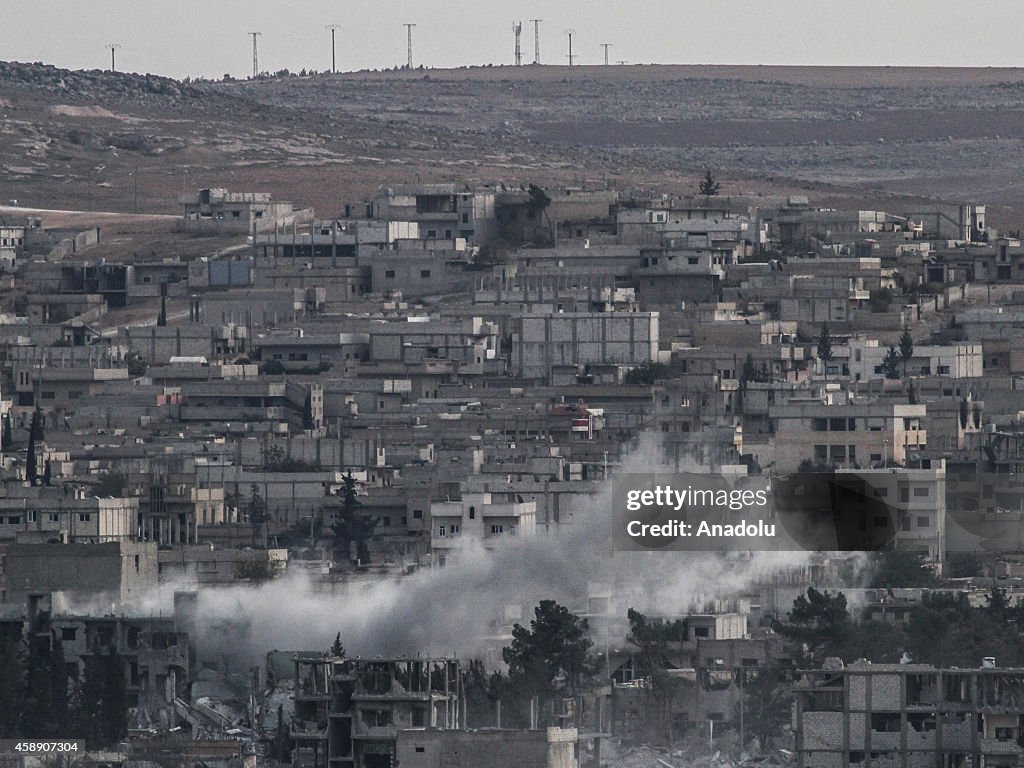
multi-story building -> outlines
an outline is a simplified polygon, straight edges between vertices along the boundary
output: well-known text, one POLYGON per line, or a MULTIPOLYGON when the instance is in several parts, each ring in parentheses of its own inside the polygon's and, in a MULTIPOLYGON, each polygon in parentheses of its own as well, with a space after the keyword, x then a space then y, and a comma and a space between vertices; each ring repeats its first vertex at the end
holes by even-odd
POLYGON ((796 697, 793 715, 798 765, 807 768, 829 768, 854 765, 959 768, 974 766, 996 768, 1020 765, 1024 757, 1024 669, 995 667, 995 659, 987 658, 975 669, 941 669, 919 664, 873 664, 864 660, 844 667, 838 659, 821 669, 801 672, 793 689, 796 697))
POLYGON ((459 684, 460 668, 457 660, 450 658, 347 659, 333 657, 296 655, 296 668, 293 718, 290 732, 295 744, 293 764, 297 768, 391 768, 395 763, 399 730, 410 728, 457 729, 464 718, 459 684))

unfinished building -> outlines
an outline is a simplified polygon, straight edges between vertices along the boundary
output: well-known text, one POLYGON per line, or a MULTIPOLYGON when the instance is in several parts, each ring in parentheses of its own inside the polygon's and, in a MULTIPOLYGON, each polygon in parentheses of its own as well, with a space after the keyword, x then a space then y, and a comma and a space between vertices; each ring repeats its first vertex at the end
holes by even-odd
POLYGON ((959 768, 1001 768, 1024 763, 1024 669, 995 667, 995 659, 985 658, 982 669, 941 669, 919 664, 873 664, 863 660, 844 667, 841 661, 830 659, 822 669, 797 673, 794 719, 798 765, 813 768, 839 768, 852 765, 959 768))
POLYGON ((451 658, 347 659, 334 657, 296 655, 295 704, 291 732, 295 745, 292 764, 297 768, 391 768, 396 764, 397 732, 407 728, 458 729, 463 714, 459 692, 459 662, 451 658))

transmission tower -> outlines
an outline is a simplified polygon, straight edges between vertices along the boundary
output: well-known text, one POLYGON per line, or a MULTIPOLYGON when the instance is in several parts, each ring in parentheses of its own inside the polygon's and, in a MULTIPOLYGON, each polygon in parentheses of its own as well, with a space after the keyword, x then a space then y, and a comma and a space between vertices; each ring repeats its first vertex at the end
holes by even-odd
POLYGON ((568 38, 568 65, 571 67, 574 63, 574 55, 572 49, 572 40, 575 30, 571 29, 566 30, 566 34, 568 38))
POLYGON ((522 22, 515 22, 513 25, 513 29, 515 40, 515 65, 520 66, 522 62, 521 49, 521 38, 522 22))
POLYGON ((604 51, 604 65, 609 65, 609 48, 613 45, 610 43, 600 43, 601 47, 603 47, 604 51))
POLYGON ((110 50, 111 54, 111 71, 116 71, 115 60, 115 51, 121 47, 119 44, 113 43, 108 43, 105 47, 110 50))
POLYGON ((413 48, 412 37, 413 33, 412 31, 416 24, 412 23, 407 23, 403 25, 407 28, 407 69, 413 69, 413 48))
POLYGON ((259 73, 258 60, 257 38, 263 34, 260 32, 249 32, 248 34, 252 36, 253 44, 253 79, 257 78, 259 73))
POLYGON ((342 25, 336 24, 329 24, 324 27, 329 30, 330 30, 331 34, 332 67, 331 69, 332 73, 336 73, 335 43, 335 36, 336 30, 340 29, 342 25))
POLYGON ((531 19, 530 21, 534 24, 535 38, 535 54, 533 64, 541 64, 540 57, 539 28, 539 25, 543 19, 531 19))

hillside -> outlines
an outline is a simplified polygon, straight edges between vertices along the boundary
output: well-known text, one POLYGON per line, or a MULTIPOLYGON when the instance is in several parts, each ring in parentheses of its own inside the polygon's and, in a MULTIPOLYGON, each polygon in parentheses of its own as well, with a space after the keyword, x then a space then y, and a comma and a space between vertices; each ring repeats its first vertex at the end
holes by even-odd
POLYGON ((0 63, 0 199, 37 207, 175 213, 181 191, 210 185, 267 190, 329 213, 385 183, 422 180, 589 183, 691 189, 705 165, 715 168, 725 192, 798 191, 838 205, 881 206, 893 196, 976 199, 988 203, 996 226, 1021 228, 1024 115, 1024 70, 640 66, 483 68, 371 72, 245 81, 185 83, 156 77, 103 72, 71 72, 41 65, 0 63))

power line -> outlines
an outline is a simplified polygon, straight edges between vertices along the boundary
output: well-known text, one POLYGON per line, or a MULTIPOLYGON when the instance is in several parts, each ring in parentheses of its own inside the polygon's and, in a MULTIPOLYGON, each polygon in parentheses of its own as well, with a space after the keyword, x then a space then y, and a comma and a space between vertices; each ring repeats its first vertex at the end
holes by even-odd
POLYGON ((534 24, 535 38, 535 54, 533 64, 540 64, 539 25, 543 19, 529 19, 534 24))
POLYGON ((413 34, 412 30, 417 25, 413 23, 405 23, 404 25, 407 29, 407 69, 413 69, 413 47, 412 38, 413 34))
POLYGON ((336 73, 335 43, 335 34, 336 30, 340 29, 342 25, 336 24, 328 24, 325 28, 331 31, 331 45, 332 65, 331 69, 332 73, 336 73))
POLYGON ((260 32, 250 32, 246 34, 252 35, 253 45, 253 79, 257 78, 259 73, 258 60, 257 38, 263 34, 260 32))
POLYGON ((110 50, 111 54, 111 71, 116 71, 115 60, 115 51, 122 47, 118 44, 114 43, 108 43, 105 47, 110 50))
POLYGON ((610 43, 600 43, 601 47, 603 47, 604 51, 604 65, 609 65, 609 48, 613 45, 610 43))
POLYGON ((514 53, 516 66, 520 66, 522 62, 521 59, 521 47, 520 42, 522 26, 522 22, 514 22, 513 29, 515 40, 515 48, 514 53))

